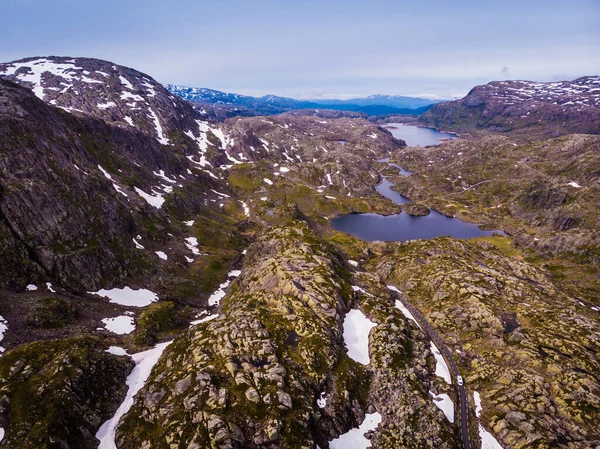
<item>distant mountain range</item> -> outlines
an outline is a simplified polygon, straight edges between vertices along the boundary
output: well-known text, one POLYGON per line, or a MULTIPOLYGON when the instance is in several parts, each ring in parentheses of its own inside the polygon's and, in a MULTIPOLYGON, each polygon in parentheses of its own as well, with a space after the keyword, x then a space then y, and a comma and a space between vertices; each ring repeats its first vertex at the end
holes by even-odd
POLYGON ((374 95, 362 98, 356 98, 345 100, 336 99, 326 100, 317 99, 311 100, 300 100, 272 95, 267 95, 260 97, 255 97, 203 88, 190 87, 168 84, 164 86, 172 93, 197 105, 197 109, 208 117, 221 119, 232 116, 272 115, 294 110, 307 109, 324 109, 356 112, 371 116, 376 115, 401 114, 420 115, 440 101, 402 96, 374 95))

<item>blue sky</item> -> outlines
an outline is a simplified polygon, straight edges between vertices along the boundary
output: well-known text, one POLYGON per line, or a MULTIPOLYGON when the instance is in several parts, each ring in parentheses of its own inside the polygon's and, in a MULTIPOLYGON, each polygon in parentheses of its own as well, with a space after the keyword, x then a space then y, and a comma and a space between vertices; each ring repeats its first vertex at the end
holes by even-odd
POLYGON ((301 98, 351 97, 378 93, 449 98, 462 95, 475 85, 499 79, 559 80, 600 73, 600 2, 596 0, 504 0, 500 1, 458 0, 267 1, 198 0, 194 1, 122 0, 3 0, 0 21, 0 61, 8 61, 30 56, 52 55, 85 56, 105 59, 143 71, 160 81, 254 95, 271 93, 301 98))

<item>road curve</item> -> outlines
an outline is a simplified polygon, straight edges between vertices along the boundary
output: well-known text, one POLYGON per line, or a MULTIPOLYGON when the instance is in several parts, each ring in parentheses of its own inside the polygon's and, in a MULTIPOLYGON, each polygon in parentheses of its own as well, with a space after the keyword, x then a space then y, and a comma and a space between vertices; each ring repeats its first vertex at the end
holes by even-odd
POLYGON ((464 385, 458 385, 457 378, 460 374, 458 367, 449 349, 443 343, 435 331, 431 327, 421 313, 400 294, 397 294, 398 298, 403 304, 412 314, 426 333, 439 349, 445 358, 450 364, 454 377, 454 384, 458 392, 460 413, 459 418, 461 438, 464 449, 471 449, 471 445, 469 433, 469 410, 467 392, 464 385))

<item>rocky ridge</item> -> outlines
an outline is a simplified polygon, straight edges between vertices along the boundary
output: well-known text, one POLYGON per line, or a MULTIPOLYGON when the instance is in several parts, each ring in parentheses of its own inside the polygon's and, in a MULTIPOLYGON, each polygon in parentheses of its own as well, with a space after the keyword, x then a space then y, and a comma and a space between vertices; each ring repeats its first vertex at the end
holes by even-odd
POLYGON ((549 82, 545 83, 528 81, 496 81, 476 87, 460 100, 437 104, 419 119, 422 123, 442 129, 450 129, 461 132, 466 132, 481 129, 497 132, 512 132, 526 139, 542 137, 555 137, 571 133, 581 133, 600 134, 600 76, 587 76, 571 81, 549 82))
POLYGON ((171 345, 119 428, 118 441, 119 448, 213 447, 217 448, 294 447, 299 448, 328 447, 328 441, 361 422, 366 411, 378 410, 384 419, 372 439, 373 447, 456 447, 452 428, 429 398, 426 387, 433 385, 431 356, 426 338, 416 327, 411 327, 393 303, 391 292, 375 277, 365 274, 354 274, 342 259, 315 234, 305 222, 293 220, 269 229, 249 250, 240 276, 223 302, 221 316, 194 327, 171 345), (345 354, 341 339, 343 317, 352 306, 360 308, 379 325, 370 337, 372 365, 365 367, 356 363, 345 354), (353 276, 364 286, 363 293, 352 295, 350 285, 353 276), (325 405, 318 405, 318 399, 327 397, 325 405))
POLYGON ((600 416, 600 388, 598 352, 600 348, 600 335, 597 329, 597 313, 556 286, 544 272, 528 264, 504 256, 490 244, 439 238, 429 241, 418 241, 392 245, 374 244, 368 268, 378 273, 388 282, 395 282, 429 319, 432 325, 455 354, 468 387, 481 393, 484 420, 505 446, 513 448, 594 447, 600 440, 596 423, 600 416))

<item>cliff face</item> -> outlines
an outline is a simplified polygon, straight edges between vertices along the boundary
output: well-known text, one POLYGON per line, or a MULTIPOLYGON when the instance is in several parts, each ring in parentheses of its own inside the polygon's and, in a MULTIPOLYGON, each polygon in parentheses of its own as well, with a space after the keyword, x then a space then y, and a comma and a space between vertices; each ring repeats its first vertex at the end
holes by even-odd
POLYGON ((528 138, 555 137, 571 133, 581 133, 600 134, 600 77, 589 76, 570 81, 545 83, 525 81, 497 81, 484 85, 478 86, 471 90, 467 96, 459 100, 435 105, 420 118, 421 122, 434 127, 462 132, 480 129, 498 132, 514 132, 528 138))
MULTIPOLYGON (((137 271, 136 262, 137 252, 133 239, 144 231, 144 223, 151 222, 165 226, 165 215, 160 207, 169 193, 178 188, 185 190, 187 184, 192 181, 211 186, 216 184, 205 174, 192 175, 187 169, 193 165, 181 155, 158 143, 155 139, 137 131, 113 126, 93 118, 77 117, 45 104, 27 90, 5 81, 0 81, 0 188, 0 210, 2 241, 2 263, 9 268, 0 275, 5 283, 24 286, 27 282, 49 278, 74 290, 96 290, 102 280, 112 282, 137 271)), ((187 207, 194 209, 194 202, 187 207)))

